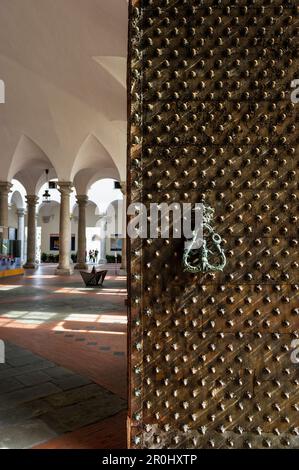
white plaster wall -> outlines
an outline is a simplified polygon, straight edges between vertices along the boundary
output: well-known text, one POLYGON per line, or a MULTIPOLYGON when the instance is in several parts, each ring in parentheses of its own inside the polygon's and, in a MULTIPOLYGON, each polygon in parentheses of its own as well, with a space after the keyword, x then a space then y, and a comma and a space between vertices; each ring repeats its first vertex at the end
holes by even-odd
POLYGON ((60 207, 61 206, 57 205, 50 204, 41 208, 37 220, 37 226, 41 228, 41 253, 54 254, 58 254, 58 251, 50 251, 50 234, 59 234, 59 215, 60 207), (43 216, 50 217, 50 221, 47 223, 43 222, 43 216))

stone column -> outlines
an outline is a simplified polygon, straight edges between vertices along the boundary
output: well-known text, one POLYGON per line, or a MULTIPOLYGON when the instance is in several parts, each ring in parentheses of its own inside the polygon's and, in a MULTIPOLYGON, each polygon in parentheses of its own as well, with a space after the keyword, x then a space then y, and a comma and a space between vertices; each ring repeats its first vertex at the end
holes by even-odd
POLYGON ((21 264, 23 263, 24 259, 24 242, 25 222, 25 210, 23 209, 19 209, 17 210, 18 222, 18 241, 20 241, 20 258, 21 264))
POLYGON ((86 261, 86 208, 88 201, 88 196, 84 195, 79 195, 75 198, 77 199, 79 215, 78 222, 78 241, 77 260, 77 264, 75 265, 75 269, 81 269, 83 270, 88 268, 86 261))
POLYGON ((56 270, 56 274, 61 275, 69 275, 73 273, 73 270, 71 266, 71 229, 70 206, 70 195, 72 192, 72 183, 68 182, 59 182, 58 184, 61 195, 60 214, 59 246, 59 264, 56 270))
POLYGON ((26 195, 27 209, 27 261, 23 267, 26 269, 34 269, 37 267, 36 260, 36 206, 38 202, 38 197, 34 195, 26 195))
POLYGON ((122 242, 122 258, 121 269, 126 271, 127 267, 127 217, 126 196, 126 182, 121 182, 121 190, 124 196, 123 203, 123 212, 122 216, 123 218, 122 222, 123 230, 122 237, 123 235, 122 242))
POLYGON ((103 216, 100 221, 101 239, 101 248, 99 264, 105 264, 107 263, 106 254, 106 239, 107 241, 106 226, 107 222, 106 217, 103 216))
POLYGON ((8 238, 8 196, 11 190, 12 184, 8 182, 0 182, 0 228, 2 231, 2 238, 5 240, 9 239, 8 238))

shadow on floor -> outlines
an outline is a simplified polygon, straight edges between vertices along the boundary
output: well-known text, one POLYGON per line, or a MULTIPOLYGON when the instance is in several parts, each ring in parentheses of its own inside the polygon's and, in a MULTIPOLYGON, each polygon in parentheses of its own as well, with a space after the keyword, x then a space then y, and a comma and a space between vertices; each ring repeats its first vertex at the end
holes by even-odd
MULTIPOLYGON (((59 366, 25 349, 10 343, 6 343, 6 364, 0 364, 0 449, 16 449, 29 448, 56 438, 61 438, 67 433, 72 433, 85 427, 85 434, 89 435, 87 426, 91 425, 101 428, 101 421, 118 413, 126 408, 126 402, 120 397, 88 379, 65 368, 59 366)), ((78 436, 72 434, 74 441, 78 440, 78 436)))

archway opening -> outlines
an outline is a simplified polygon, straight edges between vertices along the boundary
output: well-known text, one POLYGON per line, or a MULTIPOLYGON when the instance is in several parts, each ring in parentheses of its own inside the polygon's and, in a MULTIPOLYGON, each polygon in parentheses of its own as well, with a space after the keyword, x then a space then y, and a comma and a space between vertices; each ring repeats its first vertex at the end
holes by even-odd
MULTIPOLYGON (((119 182, 111 178, 105 178, 94 182, 90 187, 88 191, 88 198, 90 202, 90 209, 95 211, 87 217, 87 255, 90 261, 94 261, 94 252, 96 261, 98 253, 102 264, 114 265, 114 270, 116 273, 120 271, 121 267, 125 270, 122 257, 123 253, 123 211, 124 197, 120 188, 119 182)), ((111 269, 113 267, 107 266, 111 269)))
POLYGON ((114 182, 123 183, 126 179, 127 110, 126 75, 128 1, 92 0, 86 3, 61 0, 57 11, 52 2, 35 2, 34 7, 12 0, 3 7, 0 24, 3 33, 0 63, 10 85, 5 106, 1 107, 1 125, 0 210, 0 228, 12 227, 16 238, 19 232, 17 211, 24 210, 24 247, 20 262, 23 266, 22 276, 0 279, 0 337, 7 345, 7 366, 14 375, 17 360, 24 368, 22 375, 9 383, 12 388, 1 395, 8 406, 12 393, 26 394, 26 402, 16 404, 18 439, 9 432, 0 411, 0 448, 2 435, 9 435, 5 447, 80 448, 99 448, 105 445, 108 429, 113 445, 122 448, 126 445, 126 418, 127 354, 126 275, 123 265, 121 231, 115 228, 107 235, 108 218, 112 218, 112 226, 117 227, 117 218, 110 215, 111 210, 122 197, 120 190, 114 188, 114 182), (16 187, 8 206, 6 199, 13 177, 24 186, 23 208, 16 187), (97 285, 86 285, 84 280, 91 275, 100 281, 97 285), (97 278, 101 271, 106 272, 106 277, 97 278), (89 251, 95 255, 89 259, 89 251))
POLYGON ((12 180, 8 197, 8 215, 7 222, 6 235, 3 239, 3 233, 0 242, 0 270, 2 275, 5 275, 5 273, 12 274, 21 272, 21 267, 26 255, 25 242, 25 203, 26 191, 23 185, 17 180, 12 180))

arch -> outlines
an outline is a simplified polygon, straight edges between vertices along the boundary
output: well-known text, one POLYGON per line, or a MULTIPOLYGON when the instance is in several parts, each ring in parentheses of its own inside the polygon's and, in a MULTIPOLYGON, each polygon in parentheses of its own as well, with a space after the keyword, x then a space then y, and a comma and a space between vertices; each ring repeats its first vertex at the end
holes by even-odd
POLYGON ((55 217, 55 210, 56 212, 58 207, 59 209, 60 204, 57 200, 53 200, 48 203, 45 203, 41 202, 38 207, 37 216, 38 214, 38 224, 40 225, 49 223, 51 219, 55 217))
POLYGON ((123 196, 120 190, 116 189, 116 191, 113 186, 115 179, 107 178, 103 178, 99 179, 97 178, 90 187, 88 193, 89 200, 93 201, 97 205, 99 209, 100 214, 105 214, 109 205, 116 199, 119 200, 123 200, 123 196))
POLYGON ((107 218, 107 229, 108 227, 107 233, 111 235, 109 236, 113 236, 116 234, 121 235, 123 232, 124 227, 123 226, 123 203, 124 205, 123 199, 113 199, 115 200, 111 201, 107 208, 106 212, 107 218))
MULTIPOLYGON (((71 215, 76 215, 78 208, 78 203, 76 202, 74 202, 71 207, 71 215)), ((92 205, 94 205, 97 209, 98 207, 98 206, 96 202, 92 200, 88 200, 86 208, 87 207, 88 207, 92 205)))
MULTIPOLYGON (((45 185, 47 181, 47 177, 45 172, 43 172, 36 184, 36 194, 38 194, 43 186, 45 185)), ((54 168, 50 168, 52 169, 49 169, 48 180, 51 181, 57 181, 57 174, 54 168)))
POLYGON ((103 169, 93 175, 90 179, 88 185, 88 191, 90 188, 95 182, 103 180, 108 179, 114 180, 121 183, 121 179, 118 170, 115 168, 106 168, 108 169, 103 169))
POLYGON ((22 194, 17 190, 15 190, 12 194, 10 200, 10 204, 14 204, 15 205, 17 209, 24 209, 25 207, 25 203, 23 199, 22 194))
POLYGON ((8 177, 9 181, 15 178, 21 182, 26 189, 28 194, 36 194, 38 181, 43 177, 43 175, 46 169, 52 170, 56 176, 56 172, 51 161, 39 145, 26 135, 22 135, 18 143, 10 165, 8 177))
POLYGON ((8 200, 9 204, 14 204, 18 209, 22 209, 26 207, 25 198, 25 197, 27 193, 25 188, 21 182, 15 179, 12 180, 12 185, 11 192, 10 192, 8 200))
POLYGON ((40 211, 41 208, 45 206, 47 206, 49 207, 52 202, 57 202, 55 203, 60 204, 60 197, 59 192, 57 189, 53 190, 51 190, 51 199, 49 202, 45 203, 43 201, 42 196, 47 186, 45 182, 39 189, 40 190, 36 193, 39 198, 39 201, 37 207, 37 211, 40 211))
POLYGON ((74 163, 72 173, 72 178, 78 194, 86 194, 92 183, 100 179, 107 178, 119 179, 120 177, 117 167, 112 157, 100 141, 91 133, 85 140, 80 148, 74 163))
MULTIPOLYGON (((45 183, 39 187, 39 191, 36 193, 39 198, 39 203, 37 208, 38 212, 42 206, 48 206, 51 202, 55 202, 59 204, 60 204, 61 198, 59 190, 57 188, 53 189, 50 190, 50 195, 51 197, 50 202, 44 203, 43 201, 43 197, 42 197, 44 192, 47 188, 47 184, 45 183)), ((72 207, 75 205, 76 201, 76 190, 74 189, 70 196, 70 206, 72 207)))
POLYGON ((38 207, 39 212, 46 208, 50 208, 60 206, 60 202, 55 200, 51 200, 51 201, 47 203, 43 202, 40 203, 38 207))
MULTIPOLYGON (((86 206, 86 223, 87 227, 90 219, 91 220, 92 219, 95 224, 95 226, 98 220, 99 220, 101 216, 100 209, 97 203, 91 200, 89 200, 86 206)), ((72 219, 74 221, 78 220, 78 216, 79 214, 78 209, 78 205, 76 202, 72 207, 71 213, 72 219)))

